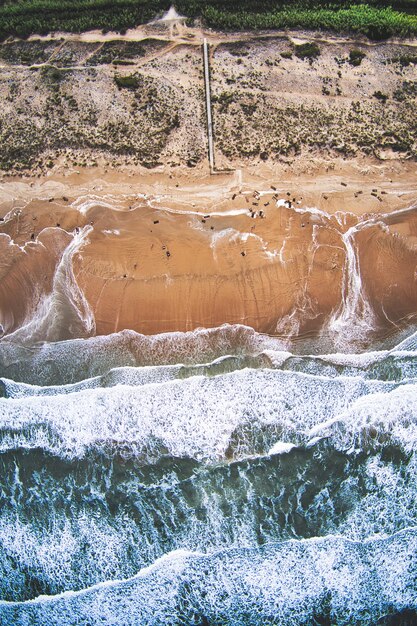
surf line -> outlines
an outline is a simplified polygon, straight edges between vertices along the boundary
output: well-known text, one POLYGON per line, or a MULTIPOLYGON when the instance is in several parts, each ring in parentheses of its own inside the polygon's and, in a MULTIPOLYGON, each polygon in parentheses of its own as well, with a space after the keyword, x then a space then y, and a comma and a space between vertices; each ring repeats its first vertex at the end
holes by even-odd
POLYGON ((206 37, 203 41, 203 54, 204 76, 206 100, 206 117, 207 125, 208 147, 208 153, 210 170, 210 174, 214 174, 232 172, 235 170, 231 169, 218 169, 215 167, 214 150, 213 128, 212 117, 211 89, 210 84, 209 50, 209 48, 206 37))

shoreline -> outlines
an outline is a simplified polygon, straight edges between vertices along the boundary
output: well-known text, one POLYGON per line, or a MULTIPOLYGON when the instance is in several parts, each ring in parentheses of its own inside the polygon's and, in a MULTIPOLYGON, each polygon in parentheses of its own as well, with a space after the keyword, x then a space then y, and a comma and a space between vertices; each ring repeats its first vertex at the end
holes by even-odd
POLYGON ((7 335, 31 319, 45 298, 51 298, 49 306, 61 321, 52 334, 46 329, 48 341, 88 335, 94 323, 94 334, 102 335, 129 329, 145 334, 218 327, 224 323, 249 325, 260 333, 292 338, 336 331, 344 342, 353 325, 359 342, 376 333, 382 335, 415 313, 417 306, 417 288, 414 273, 417 255, 417 192, 416 163, 382 166, 342 162, 330 166, 329 162, 306 173, 305 161, 296 171, 258 168, 211 176, 203 169, 163 171, 83 169, 80 174, 53 171, 44 179, 11 179, 2 183, 0 213, 3 218, 0 257, 3 266, 0 299, 1 323, 7 335))

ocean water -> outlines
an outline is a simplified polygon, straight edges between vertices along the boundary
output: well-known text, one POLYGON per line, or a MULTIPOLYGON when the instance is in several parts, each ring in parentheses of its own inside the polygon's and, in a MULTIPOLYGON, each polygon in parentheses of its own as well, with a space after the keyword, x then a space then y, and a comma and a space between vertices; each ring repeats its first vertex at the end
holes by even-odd
POLYGON ((128 330, 111 336, 28 345, 6 337, 1 343, 0 454, 0 623, 5 625, 250 624, 413 624, 417 614, 417 336, 415 332, 392 348, 354 354, 296 355, 282 349, 278 340, 255 333, 251 328, 227 325, 216 329, 145 337, 128 330))

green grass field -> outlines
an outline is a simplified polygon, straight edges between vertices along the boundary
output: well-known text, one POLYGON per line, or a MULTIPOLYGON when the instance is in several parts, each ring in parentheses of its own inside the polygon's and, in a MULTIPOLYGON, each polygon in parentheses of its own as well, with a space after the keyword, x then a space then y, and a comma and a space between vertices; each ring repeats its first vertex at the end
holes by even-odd
MULTIPOLYGON (((406 37, 417 35, 417 0, 368 0, 367 5, 357 1, 345 2, 341 0, 322 2, 315 0, 282 0, 278 2, 271 0, 177 0, 175 4, 178 11, 191 18, 201 17, 205 25, 215 28, 230 30, 255 29, 310 28, 365 35, 372 39, 383 39, 392 36, 406 37)), ((80 32, 95 29, 123 31, 131 27, 145 23, 167 10, 171 4, 170 0, 67 0, 2 0, 0 4, 0 39, 4 40, 9 36, 26 37, 32 34, 45 34, 56 31, 80 32)))

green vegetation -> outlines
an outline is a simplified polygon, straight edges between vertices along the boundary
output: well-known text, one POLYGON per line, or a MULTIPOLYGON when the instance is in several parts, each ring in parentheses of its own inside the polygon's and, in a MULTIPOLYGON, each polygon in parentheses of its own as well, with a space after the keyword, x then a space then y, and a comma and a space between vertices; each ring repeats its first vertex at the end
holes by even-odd
POLYGON ((162 49, 168 44, 163 41, 152 39, 147 39, 139 42, 126 40, 106 41, 88 58, 87 64, 92 66, 111 63, 118 64, 122 64, 122 60, 126 62, 130 61, 134 62, 134 60, 162 49))
POLYGON ((132 75, 122 76, 117 74, 114 76, 114 80, 118 88, 120 89, 124 88, 134 90, 139 86, 140 82, 138 75, 132 75))
MULTIPOLYGON (((216 28, 236 30, 243 29, 310 28, 362 34, 374 39, 382 39, 392 36, 407 36, 417 34, 417 0, 367 0, 366 5, 360 0, 282 0, 278 2, 274 0, 238 0, 178 0, 174 3, 179 12, 192 18, 201 17, 206 25, 216 28)), ((0 4, 0 39, 4 40, 10 35, 24 38, 34 33, 41 34, 57 31, 81 32, 92 29, 112 30, 124 33, 126 29, 149 21, 169 8, 171 0, 3 0, 0 4)))
POLYGON ((336 9, 324 8, 284 8, 266 13, 228 13, 209 6, 203 11, 203 16, 207 24, 213 28, 250 30, 259 29, 276 29, 293 28, 318 29, 364 35, 374 40, 381 40, 394 36, 406 37, 417 35, 417 16, 398 12, 390 8, 381 8, 368 5, 353 5, 347 8, 336 9))
POLYGON ((230 104, 234 102, 236 97, 234 92, 223 92, 218 96, 213 96, 212 100, 214 104, 218 103, 219 105, 219 112, 221 113, 226 112, 230 104))
POLYGON ((394 91, 393 96, 395 100, 401 102, 409 98, 413 98, 417 97, 417 81, 405 80, 407 81, 403 81, 402 86, 394 91))
POLYGON ((133 65, 136 63, 133 61, 122 59, 116 59, 113 61, 113 65, 118 66, 126 66, 133 65))
POLYGON ((320 56, 320 50, 318 46, 314 43, 307 43, 295 46, 295 55, 302 60, 307 59, 311 61, 320 56))
POLYGON ((50 32, 63 30, 73 32, 80 32, 97 28, 108 30, 123 31, 138 24, 144 23, 152 19, 159 13, 169 8, 170 0, 23 0, 7 0, 4 4, 0 2, 0 38, 4 40, 10 35, 24 38, 33 33, 46 34, 50 32))
POLYGON ((362 61, 366 56, 366 54, 360 50, 358 49, 351 49, 349 53, 349 62, 351 66, 360 66, 362 61))
POLYGON ((388 99, 388 95, 387 95, 380 91, 377 91, 373 93, 373 95, 374 97, 379 100, 384 104, 385 104, 388 99))
POLYGON ((57 83, 61 82, 64 76, 62 71, 54 67, 49 65, 44 65, 41 70, 41 76, 51 83, 57 83))
POLYGON ((389 63, 393 63, 393 64, 397 63, 402 67, 407 67, 411 64, 417 65, 417 54, 414 54, 410 53, 408 54, 403 54, 399 56, 393 57, 389 60, 389 63))

